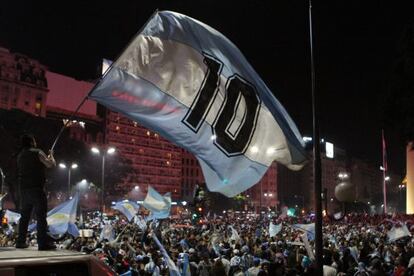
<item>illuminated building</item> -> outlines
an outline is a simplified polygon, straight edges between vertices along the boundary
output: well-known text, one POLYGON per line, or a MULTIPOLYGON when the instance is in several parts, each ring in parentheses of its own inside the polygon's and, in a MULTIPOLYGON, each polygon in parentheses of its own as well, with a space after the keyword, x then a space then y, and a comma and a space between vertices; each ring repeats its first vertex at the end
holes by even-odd
POLYGON ((46 116, 46 100, 48 92, 46 76, 45 77, 46 68, 37 61, 19 53, 12 53, 7 49, 0 47, 0 108, 8 110, 13 109, 19 109, 34 115, 44 117, 46 116))

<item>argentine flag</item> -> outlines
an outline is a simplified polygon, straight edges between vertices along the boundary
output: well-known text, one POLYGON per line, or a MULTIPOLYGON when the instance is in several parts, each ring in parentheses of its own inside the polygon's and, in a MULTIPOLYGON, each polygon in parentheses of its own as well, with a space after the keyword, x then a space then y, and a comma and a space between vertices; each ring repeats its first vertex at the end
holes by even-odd
POLYGON ((61 204, 51 210, 47 213, 47 221, 49 228, 49 232, 53 235, 59 235, 63 234, 67 232, 75 237, 79 237, 79 231, 76 225, 75 226, 77 208, 79 199, 79 193, 76 193, 74 197, 68 201, 61 204))
POLYGON ((312 223, 308 224, 297 224, 291 225, 292 228, 298 230, 299 230, 307 234, 307 238, 310 240, 314 240, 315 236, 315 223, 312 223))
POLYGON ((139 205, 132 201, 125 200, 117 202, 116 202, 115 206, 112 206, 112 208, 117 210, 119 211, 127 217, 128 221, 131 221, 134 217, 136 213, 137 213, 139 209, 139 205))
POLYGON ((7 222, 9 225, 15 223, 13 224, 18 224, 21 217, 21 214, 19 213, 8 210, 7 209, 4 215, 4 216, 7 220, 7 222))
POLYGON ((148 221, 154 219, 162 219, 166 218, 170 216, 171 202, 171 193, 167 193, 163 196, 150 186, 148 186, 148 191, 145 199, 144 200, 142 205, 146 208, 151 211, 151 214, 145 219, 148 221))
POLYGON ((155 13, 118 59, 109 68, 102 79, 91 92, 89 97, 111 109, 124 115, 159 133, 164 137, 194 154, 200 163, 209 190, 232 197, 248 189, 261 179, 274 160, 293 169, 299 169, 303 166, 305 159, 304 145, 300 133, 289 115, 235 45, 218 31, 203 23, 185 15, 169 11, 162 11, 155 13))
POLYGON ((157 245, 159 247, 160 251, 163 256, 164 260, 166 263, 169 269, 169 275, 172 276, 181 276, 181 274, 179 270, 173 261, 168 254, 164 247, 160 242, 157 237, 153 232, 152 235, 151 235, 154 241, 157 245))
POLYGON ((282 227, 282 223, 278 224, 274 224, 271 222, 270 221, 269 228, 269 237, 273 237, 275 236, 281 231, 282 227))

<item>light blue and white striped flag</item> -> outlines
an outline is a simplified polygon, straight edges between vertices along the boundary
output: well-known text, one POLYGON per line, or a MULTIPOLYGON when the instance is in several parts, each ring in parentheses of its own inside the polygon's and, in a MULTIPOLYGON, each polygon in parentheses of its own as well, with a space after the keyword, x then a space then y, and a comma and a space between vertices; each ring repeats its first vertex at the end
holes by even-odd
POLYGON ((4 215, 4 216, 7 220, 8 225, 9 224, 14 224, 12 223, 18 224, 21 217, 21 214, 8 210, 7 209, 4 215))
POLYGON ((102 229, 100 236, 100 240, 102 241, 102 240, 106 239, 110 242, 114 240, 115 238, 115 232, 112 225, 108 224, 105 224, 102 229))
POLYGON ((173 261, 170 257, 165 249, 158 239, 154 233, 152 233, 152 237, 154 241, 157 245, 158 246, 169 269, 169 275, 172 276, 181 276, 181 274, 179 270, 173 261))
POLYGON ((148 221, 154 219, 163 219, 169 217, 170 213, 171 205, 171 193, 167 193, 163 196, 150 186, 148 186, 148 191, 145 199, 144 200, 142 205, 146 208, 151 211, 151 214, 145 219, 148 221))
POLYGON ((308 224, 295 224, 290 226, 294 229, 300 230, 303 232, 307 233, 307 238, 310 240, 314 240, 315 236, 315 223, 312 223, 308 224))
POLYGON ((276 225, 271 222, 270 221, 269 228, 269 237, 273 237, 275 236, 281 231, 282 227, 282 223, 281 223, 277 225, 276 223, 276 225))
POLYGON ((49 232, 53 235, 59 235, 63 234, 67 232, 75 237, 79 237, 79 231, 76 225, 75 226, 77 208, 79 199, 79 193, 76 193, 73 198, 59 205, 51 210, 47 214, 47 220, 49 228, 49 232))
POLYGON ((211 191, 219 192, 229 197, 233 197, 251 187, 261 179, 273 161, 281 163, 292 169, 301 169, 306 158, 303 143, 300 133, 289 115, 235 45, 218 31, 203 23, 185 15, 169 11, 162 11, 155 13, 144 27, 105 74, 101 81, 90 94, 90 98, 126 116, 159 133, 167 139, 193 153, 199 161, 208 187, 211 191))
POLYGON ((136 203, 132 201, 126 200, 122 200, 124 201, 119 201, 115 203, 115 206, 112 206, 112 208, 117 210, 127 217, 128 221, 131 221, 139 210, 139 205, 136 203))

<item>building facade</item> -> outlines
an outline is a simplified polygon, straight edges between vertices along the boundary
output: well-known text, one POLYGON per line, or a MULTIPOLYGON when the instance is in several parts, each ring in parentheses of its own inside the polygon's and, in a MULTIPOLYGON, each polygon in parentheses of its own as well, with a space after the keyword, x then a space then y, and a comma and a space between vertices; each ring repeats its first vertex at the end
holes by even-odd
POLYGON ((181 198, 182 170, 182 153, 181 149, 163 138, 157 133, 145 128, 138 123, 127 118, 116 112, 106 110, 104 121, 105 123, 105 140, 106 144, 113 146, 125 157, 131 160, 134 172, 125 179, 120 180, 127 190, 132 189, 136 186, 138 186, 139 193, 136 198, 141 199, 145 197, 149 184, 162 194, 171 192, 172 198, 177 199, 181 198))
POLYGON ((0 108, 7 110, 14 109, 18 109, 37 116, 46 117, 46 104, 48 91, 47 82, 45 74, 47 68, 37 61, 19 53, 12 53, 7 49, 0 47, 0 108))

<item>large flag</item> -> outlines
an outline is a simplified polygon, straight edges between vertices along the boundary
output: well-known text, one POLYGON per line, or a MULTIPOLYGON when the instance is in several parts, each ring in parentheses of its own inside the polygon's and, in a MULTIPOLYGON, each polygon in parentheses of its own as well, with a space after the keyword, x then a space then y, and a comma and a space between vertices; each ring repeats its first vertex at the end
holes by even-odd
POLYGON ((117 210, 119 211, 126 216, 129 221, 131 221, 134 217, 136 213, 137 213, 139 209, 139 205, 133 201, 123 200, 124 201, 119 201, 115 203, 115 204, 112 208, 117 210))
POLYGON ((79 232, 77 226, 75 225, 76 217, 76 213, 79 199, 79 195, 77 192, 73 198, 59 205, 47 213, 47 220, 49 228, 49 232, 53 235, 59 235, 63 234, 67 232, 75 237, 79 237, 79 232))
POLYGON ((304 143, 298 130, 289 115, 235 45, 218 31, 203 23, 187 16, 169 11, 156 12, 105 74, 103 78, 90 93, 89 97, 159 133, 169 140, 193 153, 199 160, 208 189, 232 197, 248 189, 260 180, 271 164, 275 160, 293 169, 301 169, 305 160, 304 143))
POLYGON ((146 208, 151 211, 150 217, 146 219, 148 220, 153 219, 163 219, 169 217, 170 213, 171 205, 171 193, 167 193, 163 196, 150 186, 148 186, 148 191, 145 199, 144 200, 142 205, 146 208))

